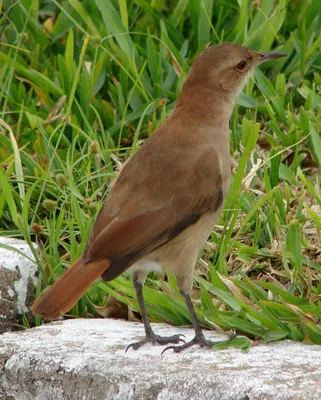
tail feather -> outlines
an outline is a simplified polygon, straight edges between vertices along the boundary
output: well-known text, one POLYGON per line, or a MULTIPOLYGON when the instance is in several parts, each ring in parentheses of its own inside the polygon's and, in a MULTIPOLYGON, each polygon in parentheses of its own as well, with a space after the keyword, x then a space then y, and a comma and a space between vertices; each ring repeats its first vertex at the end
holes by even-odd
POLYGON ((109 260, 105 259, 85 264, 83 264, 80 257, 61 278, 46 292, 38 299, 35 302, 32 307, 32 312, 47 319, 54 319, 70 310, 92 284, 97 279, 109 268, 110 264, 109 260))

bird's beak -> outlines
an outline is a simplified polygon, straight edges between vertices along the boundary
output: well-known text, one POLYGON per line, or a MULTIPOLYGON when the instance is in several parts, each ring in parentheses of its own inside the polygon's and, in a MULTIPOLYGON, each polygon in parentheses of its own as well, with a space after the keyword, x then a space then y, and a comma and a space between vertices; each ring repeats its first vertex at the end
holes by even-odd
POLYGON ((287 55, 286 53, 278 52, 261 52, 263 53, 259 53, 259 60, 257 60, 261 63, 274 59, 277 59, 283 57, 287 57, 287 55))

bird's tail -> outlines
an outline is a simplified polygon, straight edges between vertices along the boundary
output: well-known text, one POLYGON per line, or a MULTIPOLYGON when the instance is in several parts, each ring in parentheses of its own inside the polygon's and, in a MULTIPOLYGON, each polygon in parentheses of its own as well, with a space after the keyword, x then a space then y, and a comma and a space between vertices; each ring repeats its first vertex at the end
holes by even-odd
POLYGON ((110 261, 106 259, 101 260, 84 264, 80 257, 61 278, 33 304, 32 309, 33 314, 37 314, 47 319, 53 319, 69 311, 91 285, 97 279, 110 267, 110 261))

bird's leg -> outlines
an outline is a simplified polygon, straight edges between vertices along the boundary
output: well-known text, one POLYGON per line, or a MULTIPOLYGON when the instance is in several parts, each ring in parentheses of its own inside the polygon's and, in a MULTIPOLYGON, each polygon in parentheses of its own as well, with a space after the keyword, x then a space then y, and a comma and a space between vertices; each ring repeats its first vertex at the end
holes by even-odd
POLYGON ((193 305, 189 294, 184 292, 181 293, 185 300, 186 304, 191 316, 195 334, 194 338, 190 341, 179 346, 170 346, 166 347, 162 353, 168 350, 172 349, 174 352, 179 353, 184 350, 195 345, 198 345, 202 347, 212 348, 217 342, 208 340, 204 336, 193 305))
POLYGON ((155 334, 150 324, 148 316, 146 310, 142 290, 142 283, 137 280, 138 279, 133 279, 133 284, 139 304, 145 330, 145 338, 140 341, 132 343, 126 348, 126 353, 129 348, 136 350, 147 343, 163 345, 171 343, 179 343, 180 341, 185 342, 181 337, 185 335, 179 334, 167 337, 163 337, 155 334))

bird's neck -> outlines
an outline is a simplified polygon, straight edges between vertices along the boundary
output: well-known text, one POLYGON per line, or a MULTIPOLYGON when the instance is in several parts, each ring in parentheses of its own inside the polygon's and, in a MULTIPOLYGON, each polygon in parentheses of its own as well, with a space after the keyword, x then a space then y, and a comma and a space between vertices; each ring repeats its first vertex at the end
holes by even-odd
POLYGON ((192 121, 197 125, 204 125, 215 126, 224 124, 228 124, 234 105, 234 97, 231 93, 220 90, 215 87, 210 87, 205 85, 193 84, 185 82, 176 104, 175 112, 179 117, 183 119, 187 117, 188 122, 192 121))

